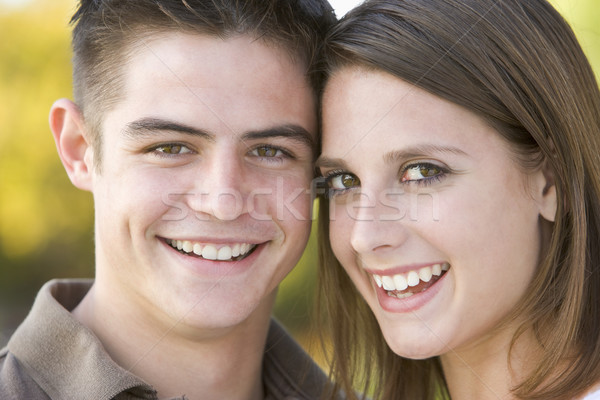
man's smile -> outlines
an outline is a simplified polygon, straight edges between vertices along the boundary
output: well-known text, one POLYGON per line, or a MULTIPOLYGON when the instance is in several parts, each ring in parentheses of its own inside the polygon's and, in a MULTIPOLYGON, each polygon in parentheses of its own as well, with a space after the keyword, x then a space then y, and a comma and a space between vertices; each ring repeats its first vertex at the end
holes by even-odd
POLYGON ((257 246, 256 244, 244 243, 236 243, 228 245, 203 243, 187 240, 165 239, 166 243, 172 247, 187 255, 201 257, 208 260, 231 261, 237 261, 241 260, 250 254, 257 246))

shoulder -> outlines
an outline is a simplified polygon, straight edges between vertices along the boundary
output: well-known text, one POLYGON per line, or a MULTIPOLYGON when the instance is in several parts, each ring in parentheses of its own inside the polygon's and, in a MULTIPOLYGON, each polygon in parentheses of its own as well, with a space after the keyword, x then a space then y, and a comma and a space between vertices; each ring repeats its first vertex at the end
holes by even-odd
MULTIPOLYGON (((34 400, 52 398, 47 393, 49 377, 59 375, 55 367, 60 364, 61 359, 52 357, 52 351, 58 347, 62 349, 71 347, 72 343, 63 340, 65 327, 69 325, 68 317, 69 313, 63 306, 56 297, 72 300, 73 288, 82 283, 78 281, 73 281, 72 286, 70 281, 52 281, 45 284, 39 291, 33 306, 26 318, 12 335, 6 347, 0 350, 0 399, 29 399, 34 400), (64 286, 67 290, 61 290, 64 286)), ((86 282, 84 286, 89 288, 90 282, 86 282)))
POLYGON ((6 348, 0 354, 0 400, 88 399, 101 400, 113 399, 122 394, 126 398, 134 398, 140 392, 139 398, 153 398, 155 391, 136 376, 118 365, 109 355, 98 338, 75 318, 70 312, 79 302, 91 287, 92 280, 56 280, 45 284, 40 291, 29 314, 11 337, 6 348))
POLYGON ((4 400, 20 400, 24 399, 33 400, 43 400, 50 399, 30 375, 28 374, 23 366, 12 353, 10 353, 6 347, 0 351, 0 398, 4 400))
POLYGON ((322 394, 330 387, 329 379, 315 362, 285 330, 280 324, 272 319, 264 354, 263 377, 268 400, 283 399, 312 400, 321 398, 322 394))

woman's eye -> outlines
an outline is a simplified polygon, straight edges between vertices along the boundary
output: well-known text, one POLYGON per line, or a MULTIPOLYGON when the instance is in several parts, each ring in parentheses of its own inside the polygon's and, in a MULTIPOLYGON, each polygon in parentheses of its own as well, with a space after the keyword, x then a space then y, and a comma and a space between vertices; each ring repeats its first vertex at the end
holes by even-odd
POLYGON ((342 190, 360 186, 360 180, 355 176, 351 174, 343 173, 328 177, 329 186, 333 189, 338 190, 342 190))
POLYGON ((254 149, 253 152, 256 156, 260 157, 264 157, 268 158, 273 157, 280 157, 284 155, 282 150, 273 147, 267 146, 261 146, 259 147, 254 149))
POLYGON ((429 181, 433 179, 437 179, 441 177, 445 172, 442 168, 433 164, 427 163, 420 163, 416 164, 410 165, 404 169, 401 178, 401 182, 405 183, 419 181, 429 181))
POLYGON ((174 143, 175 144, 166 144, 158 146, 154 149, 156 151, 163 154, 170 155, 175 155, 189 153, 193 152, 189 149, 189 148, 182 144, 178 144, 174 143))
POLYGON ((345 172, 339 172, 333 171, 326 174, 326 180, 328 188, 326 192, 326 198, 332 198, 345 193, 350 190, 360 187, 361 182, 358 177, 352 174, 345 172))

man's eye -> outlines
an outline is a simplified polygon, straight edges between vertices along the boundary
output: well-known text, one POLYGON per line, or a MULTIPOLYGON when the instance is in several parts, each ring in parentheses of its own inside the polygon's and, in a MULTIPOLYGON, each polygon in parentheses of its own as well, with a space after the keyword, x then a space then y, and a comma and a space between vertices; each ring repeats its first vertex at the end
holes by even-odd
POLYGON ((284 155, 282 151, 280 149, 268 146, 261 146, 259 147, 254 149, 253 151, 257 157, 279 157, 284 155))
POLYGON ((155 151, 165 154, 172 155, 191 153, 190 149, 184 145, 174 143, 176 144, 169 144, 161 145, 155 148, 155 151))

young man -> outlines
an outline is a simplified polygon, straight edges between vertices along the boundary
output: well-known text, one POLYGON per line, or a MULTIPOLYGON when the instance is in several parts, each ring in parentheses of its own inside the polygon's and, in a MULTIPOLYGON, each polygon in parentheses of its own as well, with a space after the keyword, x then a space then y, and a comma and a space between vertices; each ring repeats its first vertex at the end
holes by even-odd
POLYGON ((335 18, 326 0, 135 0, 84 0, 73 18, 75 103, 65 99, 55 102, 50 113, 50 124, 62 162, 75 187, 93 192, 95 207, 96 279, 92 281, 52 281, 42 288, 30 314, 0 354, 0 398, 5 399, 248 399, 317 399, 328 382, 323 374, 270 317, 278 284, 295 265, 304 248, 310 229, 310 186, 317 143, 316 93, 320 81, 313 65, 321 37, 335 18))

